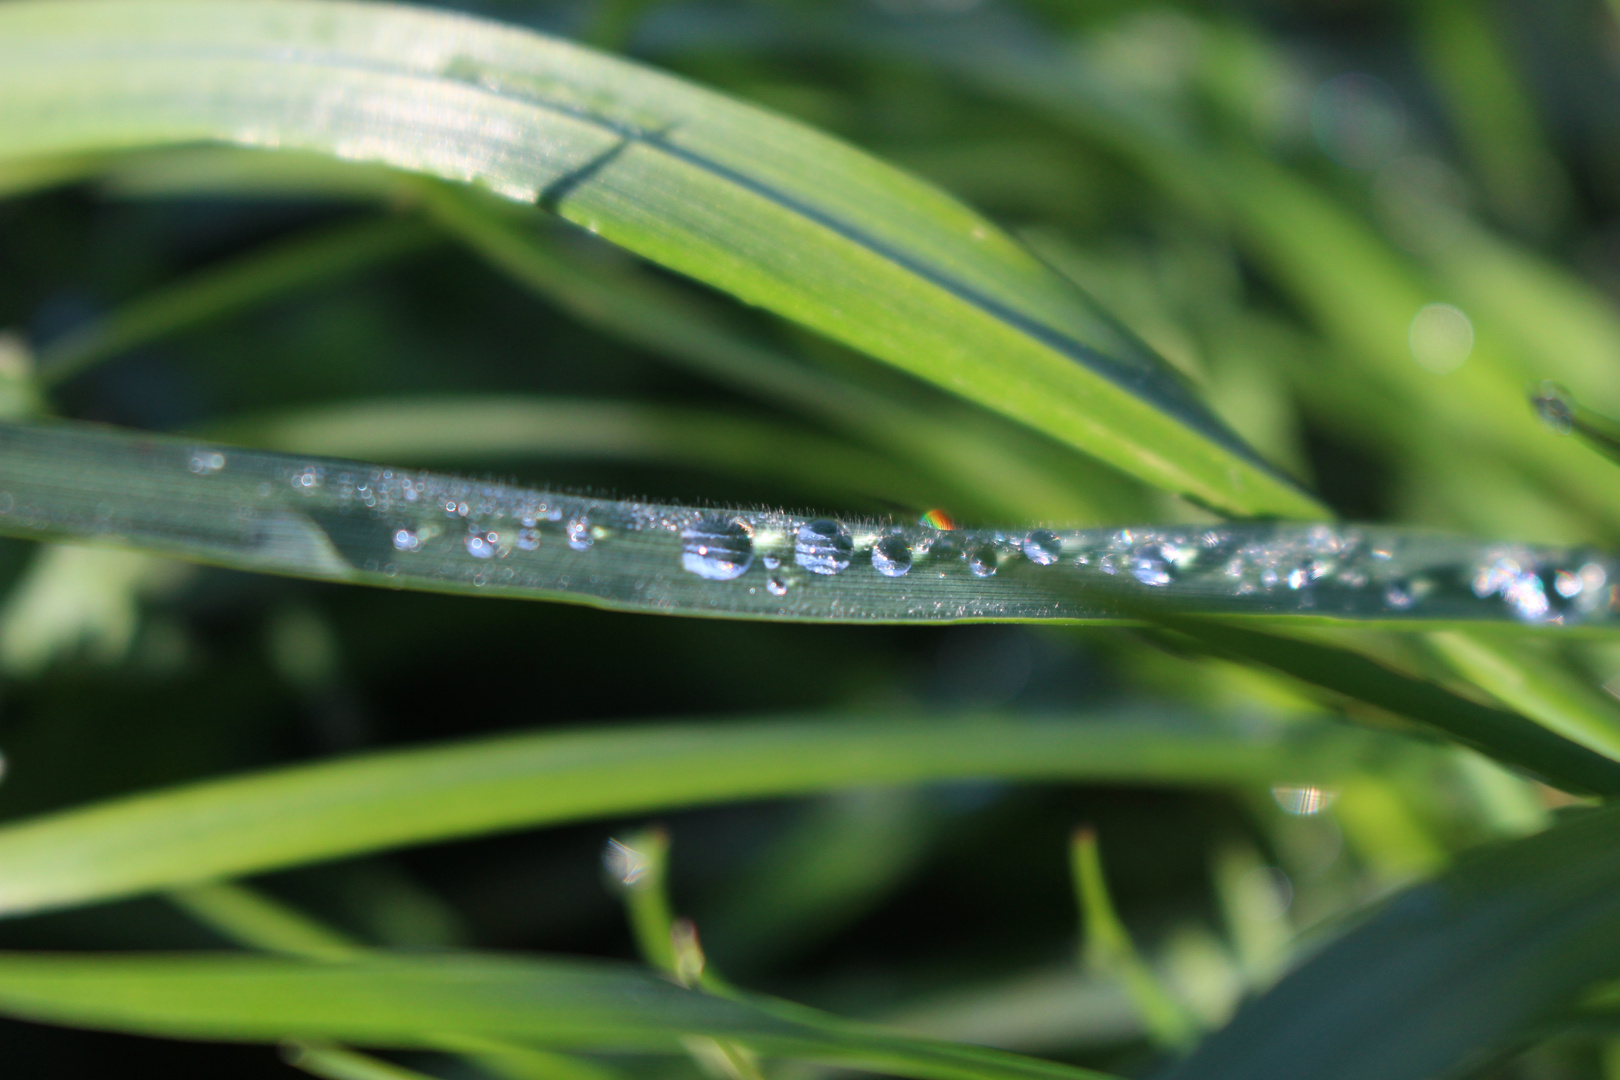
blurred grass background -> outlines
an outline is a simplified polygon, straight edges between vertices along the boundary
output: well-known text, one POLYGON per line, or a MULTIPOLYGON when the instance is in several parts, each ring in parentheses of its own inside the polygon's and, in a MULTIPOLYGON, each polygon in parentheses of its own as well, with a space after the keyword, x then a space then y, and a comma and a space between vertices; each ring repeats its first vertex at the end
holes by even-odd
MULTIPOLYGON (((1538 425, 1524 397, 1543 378, 1569 384, 1584 403, 1620 413, 1620 22, 1600 3, 1333 0, 1172 5, 1054 0, 699 3, 611 0, 600 3, 485 3, 469 10, 613 49, 812 123, 935 181, 1004 223, 1181 369, 1237 430, 1351 518, 1435 525, 1491 537, 1614 545, 1620 510, 1610 466, 1538 425)), ((1045 443, 800 331, 627 260, 571 230, 552 239, 568 266, 596 268, 611 286, 586 302, 503 265, 449 222, 344 171, 240 165, 240 156, 161 154, 114 161, 67 185, 0 175, 1 360, 37 357, 61 415, 159 430, 207 430, 272 444, 626 495, 870 513, 942 507, 967 521, 1046 519, 1086 525, 1198 515, 1101 467, 1078 475, 1045 443), (625 277, 754 351, 724 371, 714 349, 640 333, 625 277), (465 409, 469 397, 498 408, 542 398, 585 421, 576 436, 540 446, 465 409), (320 425, 326 409, 402 398, 412 407, 320 425)), ((1153 1068, 1178 1030, 1212 1027, 1357 906, 1485 839, 1538 829, 1559 797, 1464 754, 1413 751, 1334 790, 1122 788, 981 784, 890 790, 665 815, 674 907, 695 921, 713 965, 739 983, 843 1012, 1137 1075, 1153 1068), (1082 823, 1095 830, 1113 904, 1169 1002, 1157 1015, 1127 994, 1129 955, 1081 959, 1069 838, 1082 823)), ((1317 723, 1329 709, 1299 687, 1132 632, 985 626, 936 629, 748 625, 314 585, 7 541, 0 545, 0 744, 7 762, 0 812, 6 818, 249 767, 499 730, 732 714, 873 709, 1067 711, 1126 702, 1317 723)), ((635 956, 634 935, 601 860, 605 842, 646 825, 640 817, 414 850, 270 876, 263 886, 367 942, 635 956)), ((9 1076, 289 1074, 273 1051, 79 1033, 6 1021, 0 1027, 9 1076)), ((126 949, 224 944, 168 902, 153 898, 0 923, 0 947, 126 949)), ((1530 1078, 1620 1076, 1604 1034, 1560 1029, 1494 1074, 1530 1078)), ((1620 677, 1620 651, 1600 642, 1536 644, 1594 687, 1620 677)))

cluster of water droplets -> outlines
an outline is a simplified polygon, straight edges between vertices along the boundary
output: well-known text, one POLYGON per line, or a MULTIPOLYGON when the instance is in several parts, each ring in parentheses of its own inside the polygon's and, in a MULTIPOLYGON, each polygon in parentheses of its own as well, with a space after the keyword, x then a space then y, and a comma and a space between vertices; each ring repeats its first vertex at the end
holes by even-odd
MULTIPOLYGON (((982 530, 802 517, 768 511, 713 511, 591 499, 424 473, 313 463, 282 472, 293 493, 335 502, 344 513, 362 508, 387 527, 386 565, 364 567, 391 573, 426 552, 466 558, 473 583, 515 579, 506 568, 534 555, 562 576, 545 587, 569 588, 571 569, 610 561, 599 573, 614 572, 613 556, 600 553, 623 540, 635 540, 643 552, 668 552, 660 579, 679 581, 683 573, 709 582, 737 582, 743 592, 782 601, 852 576, 887 582, 906 595, 927 593, 938 579, 957 576, 980 584, 956 597, 1047 596, 1074 608, 1103 591, 1177 595, 1179 610, 1303 612, 1370 618, 1418 611, 1438 617, 1510 617, 1526 623, 1578 622, 1614 618, 1620 579, 1610 561, 1589 553, 1476 542, 1373 527, 1261 524, 1085 530, 982 530)), ((223 463, 199 451, 192 470, 204 476, 223 463)))

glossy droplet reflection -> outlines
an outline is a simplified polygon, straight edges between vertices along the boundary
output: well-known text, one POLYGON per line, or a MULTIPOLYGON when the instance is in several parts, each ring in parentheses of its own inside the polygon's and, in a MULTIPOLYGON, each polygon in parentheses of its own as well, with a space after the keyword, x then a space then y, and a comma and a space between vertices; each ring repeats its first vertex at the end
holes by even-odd
POLYGON ((1055 533, 1047 530, 1035 530, 1028 534, 1022 545, 1022 550, 1026 558, 1036 565, 1046 566, 1057 562, 1062 554, 1062 541, 1055 533))
POLYGON ((418 551, 422 543, 416 533, 408 529, 400 528, 393 533, 393 543, 396 550, 410 552, 418 551))
POLYGON ((978 577, 985 578, 992 576, 997 572, 999 559, 998 554, 994 546, 989 544, 982 544, 968 553, 967 562, 970 572, 978 577))
POLYGON ((465 541, 466 549, 474 558, 487 559, 492 557, 497 553, 499 541, 498 533, 474 530, 468 534, 465 541))
POLYGON ((779 597, 785 596, 788 590, 788 586, 785 580, 779 575, 773 574, 767 579, 766 588, 771 595, 779 597))
POLYGON ((682 531, 682 569, 709 580, 731 580, 743 574, 751 564, 754 552, 750 531, 735 518, 709 514, 682 531))
POLYGON ((827 519, 816 519, 800 526, 795 537, 794 557, 798 564, 813 573, 827 575, 839 574, 850 565, 853 551, 853 542, 847 529, 835 522, 827 519))
POLYGON ((891 578, 905 575, 912 568, 913 558, 911 547, 901 535, 889 535, 880 539, 873 545, 871 557, 873 567, 882 575, 891 578))
POLYGON ((582 551, 591 547, 594 541, 588 518, 582 516, 569 520, 565 530, 568 544, 573 550, 582 551))
POLYGON ((1129 571, 1135 579, 1145 585, 1156 586, 1168 585, 1174 578, 1175 566, 1162 545, 1154 543, 1144 545, 1131 554, 1129 561, 1129 571))

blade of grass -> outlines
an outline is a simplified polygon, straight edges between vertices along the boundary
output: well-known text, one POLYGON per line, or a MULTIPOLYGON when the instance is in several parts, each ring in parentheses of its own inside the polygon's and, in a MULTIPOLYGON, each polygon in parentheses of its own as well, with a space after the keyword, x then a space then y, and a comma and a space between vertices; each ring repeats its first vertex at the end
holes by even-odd
POLYGON ((1104 874, 1095 831, 1088 827, 1077 830, 1070 843, 1070 862, 1076 896, 1079 900, 1084 930, 1082 948, 1086 965, 1098 973, 1119 977, 1154 1041, 1163 1047, 1185 1052, 1197 1038, 1192 1021, 1142 959, 1113 906, 1104 874))
POLYGON ((938 530, 870 521, 833 522, 772 511, 722 511, 585 498, 336 460, 290 456, 78 425, 0 425, 0 534, 118 544, 238 568, 392 587, 567 600, 607 607, 714 616, 871 622, 1120 618, 1128 601, 1149 614, 1220 613, 1426 628, 1480 621, 1538 625, 1609 624, 1617 618, 1604 581, 1620 579, 1620 567, 1593 552, 1481 543, 1434 534, 1370 527, 1255 525, 1078 531, 938 530))
POLYGON ((0 155, 18 157, 214 141, 308 149, 476 183, 512 199, 540 204, 647 258, 761 305, 1043 431, 1158 486, 1237 512, 1312 516, 1318 504, 1254 456, 1151 353, 1094 310, 1080 293, 981 218, 939 192, 832 139, 646 69, 522 31, 419 9, 298 0, 270 4, 239 0, 22 0, 0 7, 0 155))
POLYGON ((284 1050, 283 1057, 287 1064, 324 1080, 434 1080, 427 1075, 384 1060, 336 1045, 301 1042, 288 1045, 284 1050))
MULTIPOLYGON (((236 884, 213 882, 170 891, 167 898, 189 915, 239 944, 276 954, 326 962, 340 962, 364 957, 366 949, 360 943, 261 893, 236 884)), ((434 1035, 439 1048, 466 1056, 493 1074, 515 1080, 543 1077, 547 1080, 615 1080, 612 1072, 584 1061, 515 1044, 452 1034, 434 1035)), ((393 1066, 342 1047, 325 1047, 350 1065, 361 1068, 374 1064, 385 1069, 393 1066)))
POLYGON ((268 247, 197 272, 119 309, 108 316, 49 341, 38 353, 38 379, 47 386, 57 384, 106 359, 172 333, 297 290, 309 288, 375 265, 428 249, 438 239, 434 231, 417 220, 389 218, 326 226, 278 241, 268 247))
POLYGON ((1270 992, 1243 1008, 1228 1027, 1208 1037, 1167 1079, 1316 1077, 1327 1080, 1412 1080, 1460 1073, 1516 1046, 1541 1022, 1574 1004, 1592 984, 1620 973, 1620 808, 1575 814, 1543 834, 1469 853, 1453 871, 1392 897, 1379 912, 1280 981, 1270 992))
POLYGON ((288 959, 208 955, 78 956, 0 955, 0 1011, 24 1018, 128 1032, 220 1040, 337 1040, 364 1045, 433 1048, 433 1031, 455 1031, 543 1046, 660 1053, 679 1051, 690 1036, 731 1039, 763 1053, 829 1062, 921 1080, 1098 1080, 1100 1073, 997 1051, 895 1035, 881 1029, 753 994, 739 1001, 690 991, 638 969, 616 963, 451 953, 422 957, 373 955, 338 965, 288 959))
POLYGON ((1271 785, 1279 778, 1327 785, 1392 748, 1421 752, 1407 740, 1332 726, 1273 727, 1136 713, 1041 720, 867 717, 692 725, 657 725, 500 738, 293 767, 153 793, 17 822, 0 829, 0 913, 12 914, 92 902, 401 846, 534 826, 738 800, 799 795, 863 786, 980 778, 1112 781, 1120 783, 1271 785))

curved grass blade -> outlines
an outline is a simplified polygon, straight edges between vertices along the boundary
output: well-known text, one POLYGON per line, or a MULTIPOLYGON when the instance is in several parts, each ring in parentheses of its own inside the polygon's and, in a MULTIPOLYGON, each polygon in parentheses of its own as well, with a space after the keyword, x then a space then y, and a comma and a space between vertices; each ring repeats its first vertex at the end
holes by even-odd
POLYGON ((1034 720, 870 717, 650 726, 513 736, 297 766, 128 798, 17 822, 0 829, 0 915, 87 903, 407 845, 563 822, 746 799, 791 796, 862 786, 980 778, 1210 784, 1329 783, 1390 753, 1423 752, 1407 740, 1334 726, 1278 727, 1131 712, 1034 720))
POLYGON ((665 1053, 681 1051, 685 1037, 700 1036, 739 1042, 762 1053, 824 1061, 920 1080, 1100 1080, 1100 1073, 1004 1052, 905 1036, 765 997, 721 998, 682 988, 643 970, 616 963, 452 953, 418 957, 376 954, 338 964, 280 958, 207 955, 57 956, 0 954, 0 1011, 23 1018, 134 1033, 220 1040, 334 1040, 372 1046, 436 1048, 433 1032, 450 1032, 550 1047, 665 1053))
POLYGON ((17 158, 213 141, 312 150, 482 185, 513 200, 538 203, 649 259, 733 293, 966 396, 1169 490, 1239 513, 1314 516, 1319 505, 1253 455, 1141 345, 1095 311, 1078 291, 981 218, 942 193, 827 137, 669 77, 565 43, 468 18, 403 7, 304 0, 20 0, 0 7, 0 157, 17 158))
POLYGON ((180 329, 200 324, 223 313, 339 277, 359 269, 428 248, 439 238, 421 222, 395 217, 329 226, 293 237, 170 285, 114 312, 110 318, 99 320, 49 342, 38 354, 38 379, 46 385, 58 383, 100 361, 180 329))
POLYGON ((939 530, 874 521, 837 521, 772 511, 717 510, 606 500, 337 460, 276 454, 73 424, 0 424, 0 535, 106 542, 245 569, 382 586, 564 600, 612 608, 726 617, 861 622, 1139 619, 1143 613, 1285 616, 1412 628, 1485 621, 1549 625, 1613 625, 1620 566, 1598 552, 1492 544, 1402 529, 1261 524, 1086 530, 939 530))
POLYGON ((1454 871, 1393 897, 1377 915, 1329 947, 1241 1011, 1228 1027, 1211 1036, 1165 1080, 1209 1080, 1239 1076, 1256 1080, 1309 1077, 1319 1080, 1424 1080, 1478 1066, 1532 1034, 1535 1025, 1570 1007, 1596 982, 1620 975, 1620 808, 1612 807, 1570 818, 1545 833, 1464 856, 1454 871))

